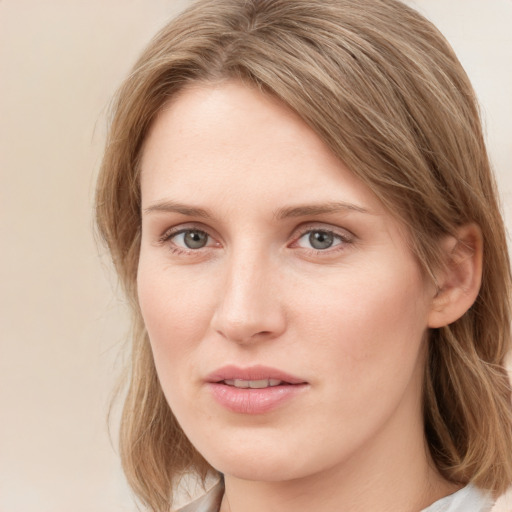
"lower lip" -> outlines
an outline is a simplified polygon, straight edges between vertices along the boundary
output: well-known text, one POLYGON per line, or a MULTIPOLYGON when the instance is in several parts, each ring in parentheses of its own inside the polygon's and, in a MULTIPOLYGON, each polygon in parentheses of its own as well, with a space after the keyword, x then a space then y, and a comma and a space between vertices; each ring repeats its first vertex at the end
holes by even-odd
POLYGON ((281 385, 258 389, 250 388, 238 388, 221 383, 209 383, 208 387, 216 401, 229 410, 233 412, 244 414, 262 414, 273 410, 283 405, 304 390, 308 384, 281 385))

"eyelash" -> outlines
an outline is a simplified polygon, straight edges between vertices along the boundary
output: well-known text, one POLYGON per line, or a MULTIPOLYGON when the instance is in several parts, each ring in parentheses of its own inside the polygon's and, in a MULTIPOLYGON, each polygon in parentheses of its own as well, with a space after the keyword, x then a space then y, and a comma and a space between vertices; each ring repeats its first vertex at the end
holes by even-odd
MULTIPOLYGON (((355 238, 353 234, 346 231, 342 233, 338 231, 322 227, 317 227, 309 225, 299 229, 299 233, 295 236, 293 242, 287 246, 294 248, 305 235, 313 233, 323 233, 336 239, 340 242, 325 249, 320 249, 300 247, 304 250, 313 255, 320 255, 325 256, 336 252, 345 250, 347 244, 353 244, 355 238)), ((192 226, 178 229, 172 228, 166 231, 158 240, 159 244, 164 245, 168 245, 172 254, 183 255, 199 255, 202 249, 206 249, 212 246, 206 246, 195 249, 190 248, 188 249, 175 245, 171 240, 179 235, 189 232, 196 232, 205 234, 210 241, 214 238, 209 234, 207 230, 192 226)))
POLYGON ((199 249, 186 249, 182 247, 175 245, 171 240, 181 234, 189 232, 194 232, 203 233, 210 239, 214 239, 206 230, 196 227, 191 226, 191 227, 180 228, 178 229, 172 228, 168 230, 159 238, 158 242, 162 245, 168 245, 169 249, 172 254, 183 255, 197 255, 201 249, 207 248, 207 246, 199 249))
POLYGON ((329 235, 340 242, 332 246, 325 249, 306 248, 302 247, 302 249, 313 255, 317 255, 326 256, 346 249, 346 245, 354 243, 354 235, 350 234, 346 231, 342 233, 338 231, 326 228, 308 225, 300 229, 298 236, 294 237, 294 241, 291 245, 292 247, 298 243, 305 236, 312 233, 320 233, 329 235))

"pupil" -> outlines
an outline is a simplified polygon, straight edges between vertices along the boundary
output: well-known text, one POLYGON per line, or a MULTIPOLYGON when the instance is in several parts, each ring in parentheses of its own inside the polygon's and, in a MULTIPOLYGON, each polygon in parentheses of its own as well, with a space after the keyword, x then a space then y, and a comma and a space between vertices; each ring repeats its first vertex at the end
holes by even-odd
POLYGON ((331 247, 333 243, 334 239, 333 234, 326 232, 316 231, 309 234, 309 239, 311 246, 317 249, 325 249, 331 247))
POLYGON ((199 231, 189 231, 185 233, 184 240, 185 244, 188 248, 195 249, 201 248, 205 246, 207 242, 207 234, 203 232, 199 231))

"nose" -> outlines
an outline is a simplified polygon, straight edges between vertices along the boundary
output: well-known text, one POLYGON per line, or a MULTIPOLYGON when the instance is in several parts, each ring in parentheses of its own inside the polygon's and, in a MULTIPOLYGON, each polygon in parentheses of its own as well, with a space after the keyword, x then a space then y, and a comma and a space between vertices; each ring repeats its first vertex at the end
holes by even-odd
POLYGON ((277 338, 286 330, 286 315, 281 301, 279 269, 264 255, 248 250, 245 255, 240 254, 226 262, 224 277, 218 303, 213 315, 211 323, 213 329, 226 339, 242 344, 277 338))

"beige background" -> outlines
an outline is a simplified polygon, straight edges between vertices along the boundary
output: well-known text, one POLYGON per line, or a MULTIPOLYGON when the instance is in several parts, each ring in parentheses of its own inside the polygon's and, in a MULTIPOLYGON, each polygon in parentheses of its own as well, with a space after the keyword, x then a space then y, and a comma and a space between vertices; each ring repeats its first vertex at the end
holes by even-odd
MULTIPOLYGON (((123 358, 119 355, 128 326, 124 305, 102 249, 98 251, 93 240, 91 211, 94 183, 105 130, 105 113, 109 98, 150 36, 175 12, 185 6, 186 0, 0 0, 0 414, 0 512, 103 512, 136 510, 121 474, 117 456, 108 435, 106 418, 110 393, 123 358)), ((453 44, 474 83, 482 103, 490 150, 497 172, 509 226, 512 221, 512 30, 512 0, 417 0, 413 3, 436 22, 453 44)), ((511 499, 495 509, 512 511, 511 499)))

